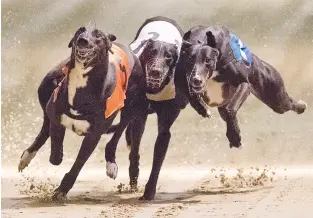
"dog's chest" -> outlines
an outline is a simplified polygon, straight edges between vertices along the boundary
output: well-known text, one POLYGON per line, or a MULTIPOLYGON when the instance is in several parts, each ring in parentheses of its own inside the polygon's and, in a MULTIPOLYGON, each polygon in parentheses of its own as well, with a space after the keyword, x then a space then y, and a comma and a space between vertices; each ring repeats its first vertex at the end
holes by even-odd
POLYGON ((69 129, 75 132, 76 134, 81 135, 86 134, 88 131, 91 125, 90 124, 87 120, 77 120, 70 117, 65 114, 62 114, 60 118, 60 122, 64 127, 69 129))
POLYGON ((73 106, 74 104, 74 99, 77 92, 77 89, 83 88, 87 86, 88 76, 86 75, 91 69, 92 71, 92 67, 89 67, 85 69, 82 65, 76 64, 74 68, 71 71, 69 75, 68 86, 68 101, 69 105, 73 106))
POLYGON ((225 83, 216 81, 216 79, 219 75, 219 73, 218 71, 214 71, 212 76, 207 80, 205 88, 205 95, 206 99, 205 100, 207 105, 212 106, 217 106, 223 104, 225 101, 225 83))
MULTIPOLYGON (((87 74, 91 69, 92 71, 92 67, 89 67, 85 69, 82 65, 76 63, 74 68, 70 70, 68 81, 68 103, 70 106, 74 106, 74 100, 76 96, 77 98, 77 90, 83 88, 87 86, 88 78, 87 74)), ((82 135, 86 133, 90 127, 90 123, 86 120, 77 120, 68 116, 69 115, 63 114, 62 114, 60 118, 60 123, 65 127, 72 130, 73 131, 78 135, 82 135)), ((69 112, 73 115, 82 115, 79 112, 71 108, 69 112)))

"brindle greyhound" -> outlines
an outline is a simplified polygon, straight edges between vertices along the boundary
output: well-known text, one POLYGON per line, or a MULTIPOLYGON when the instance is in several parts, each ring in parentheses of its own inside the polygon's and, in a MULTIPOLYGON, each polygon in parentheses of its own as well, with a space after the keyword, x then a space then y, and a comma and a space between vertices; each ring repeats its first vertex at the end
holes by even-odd
POLYGON ((135 88, 138 86, 143 87, 140 83, 145 81, 140 63, 136 56, 126 47, 117 43, 111 43, 117 38, 113 35, 106 35, 96 27, 82 27, 77 30, 69 45, 72 48, 71 57, 60 64, 44 78, 38 90, 39 101, 43 110, 44 118, 42 129, 33 144, 23 152, 19 165, 19 171, 23 170, 35 156, 37 152, 50 136, 51 138, 51 150, 50 161, 53 165, 57 165, 61 164, 63 157, 63 141, 66 128, 73 130, 76 134, 84 136, 81 147, 75 162, 70 171, 64 176, 60 185, 55 191, 52 199, 60 200, 66 197, 66 195, 73 186, 79 173, 99 142, 102 134, 106 132, 112 123, 118 112, 124 105, 126 88, 130 90, 136 89, 130 94, 126 93, 127 97, 125 105, 131 105, 135 111, 142 97, 145 100, 145 93, 140 94, 140 89, 135 88), (55 80, 60 83, 57 87, 55 80), (136 96, 136 101, 131 97, 136 96))
POLYGON ((150 200, 154 198, 156 191, 157 182, 161 167, 166 154, 171 136, 170 129, 172 125, 177 118, 181 109, 185 108, 188 103, 188 99, 184 98, 181 94, 176 92, 174 84, 174 71, 180 48, 183 32, 175 21, 168 18, 158 16, 146 20, 139 29, 134 40, 130 45, 133 52, 139 57, 143 70, 146 75, 146 100, 140 102, 141 110, 130 114, 125 106, 122 111, 119 125, 114 127, 115 132, 112 138, 108 143, 106 149, 107 175, 112 178, 116 178, 118 170, 115 159, 115 154, 118 142, 125 128, 127 127, 126 134, 126 140, 131 149, 129 157, 130 163, 129 169, 130 181, 130 186, 136 190, 139 171, 139 148, 141 139, 144 131, 149 110, 157 112, 158 122, 158 135, 155 143, 153 165, 149 180, 146 185, 144 195, 139 199, 146 200, 150 200))
POLYGON ((299 114, 303 113, 307 106, 302 100, 296 101, 287 94, 282 77, 274 67, 262 60, 252 53, 243 42, 226 27, 216 26, 208 27, 198 26, 191 29, 184 34, 181 53, 176 69, 179 73, 175 73, 175 83, 178 89, 187 96, 195 101, 198 100, 198 105, 194 106, 195 110, 204 117, 208 116, 208 106, 212 107, 217 106, 222 119, 227 123, 227 136, 230 143, 230 147, 238 147, 242 146, 239 126, 236 116, 237 112, 251 91, 256 97, 279 114, 292 110, 299 114))

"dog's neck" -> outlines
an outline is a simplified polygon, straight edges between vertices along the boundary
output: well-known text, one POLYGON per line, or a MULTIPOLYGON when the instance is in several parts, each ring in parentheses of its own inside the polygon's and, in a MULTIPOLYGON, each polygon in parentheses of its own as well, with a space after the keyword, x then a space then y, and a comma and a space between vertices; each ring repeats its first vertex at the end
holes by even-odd
POLYGON ((98 64, 87 67, 77 61, 72 62, 68 77, 67 85, 68 99, 68 103, 70 107, 70 112, 74 115, 80 114, 76 111, 82 110, 88 114, 87 106, 91 109, 102 102, 102 95, 105 84, 105 80, 107 76, 108 68, 108 56, 106 56, 105 60, 103 60, 98 64))

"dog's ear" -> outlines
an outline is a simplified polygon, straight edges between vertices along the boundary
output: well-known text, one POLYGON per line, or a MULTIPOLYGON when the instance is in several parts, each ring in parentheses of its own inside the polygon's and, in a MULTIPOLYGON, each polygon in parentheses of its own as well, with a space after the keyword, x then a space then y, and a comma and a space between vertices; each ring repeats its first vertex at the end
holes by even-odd
POLYGON ((190 30, 183 35, 183 40, 189 40, 191 35, 191 30, 190 30))
POLYGON ((114 35, 109 33, 107 37, 108 37, 108 39, 112 42, 116 40, 118 38, 114 35))
POLYGON ((84 27, 80 27, 75 33, 73 37, 69 43, 68 46, 70 49, 73 45, 73 42, 76 41, 80 34, 86 31, 86 28, 84 27))
POLYGON ((182 47, 189 47, 193 44, 191 42, 184 40, 182 42, 182 47))
POLYGON ((211 31, 207 31, 206 33, 207 39, 207 45, 213 48, 216 48, 216 42, 215 37, 212 33, 211 31))

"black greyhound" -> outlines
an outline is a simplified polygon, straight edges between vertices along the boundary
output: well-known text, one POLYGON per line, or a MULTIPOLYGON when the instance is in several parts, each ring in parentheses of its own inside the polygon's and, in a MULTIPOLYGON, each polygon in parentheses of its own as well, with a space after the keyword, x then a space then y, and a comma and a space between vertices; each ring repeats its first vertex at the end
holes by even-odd
POLYGON ((118 142, 122 134, 126 127, 126 140, 131 149, 129 156, 130 164, 129 168, 130 184, 132 188, 136 189, 139 172, 139 149, 140 143, 145 127, 146 120, 149 113, 156 112, 158 119, 158 135, 155 143, 153 165, 149 180, 146 185, 144 195, 139 199, 146 200, 150 200, 154 198, 156 191, 157 182, 161 167, 166 154, 169 143, 171 137, 170 128, 179 115, 181 109, 185 108, 189 101, 176 91, 174 84, 174 71, 180 48, 183 32, 175 21, 165 17, 158 16, 146 20, 139 29, 134 40, 130 45, 134 53, 139 57, 143 70, 146 75, 146 100, 140 103, 141 110, 131 113, 126 106, 121 112, 120 123, 114 127, 114 134, 112 138, 108 143, 106 147, 107 175, 112 178, 116 178, 118 170, 115 159, 115 155, 118 142))
POLYGON ((241 141, 240 130, 236 116, 237 112, 250 93, 250 91, 260 100, 279 114, 292 110, 299 114, 303 113, 307 107, 305 102, 301 100, 297 102, 288 95, 285 89, 283 79, 277 70, 269 64, 255 56, 240 39, 225 27, 217 26, 208 27, 198 26, 191 29, 184 34, 181 52, 179 60, 176 69, 178 73, 175 74, 175 83, 179 91, 195 101, 198 101, 198 105, 192 107, 200 114, 205 117, 209 114, 208 107, 212 107, 217 106, 222 119, 227 123, 227 136, 230 143, 230 147, 241 147, 241 141))
MULTIPOLYGON (((81 147, 75 162, 70 171, 64 176, 60 185, 55 191, 52 199, 60 200, 66 197, 66 195, 73 186, 80 171, 96 147, 100 139, 102 134, 106 132, 111 125, 119 110, 124 106, 125 95, 126 89, 131 90, 136 89, 130 94, 126 93, 127 97, 125 105, 131 105, 135 110, 140 101, 140 89, 136 88, 137 86, 142 87, 141 82, 145 84, 144 75, 138 58, 131 52, 129 48, 117 43, 111 43, 117 38, 113 35, 106 35, 97 28, 89 26, 88 28, 82 27, 78 29, 69 44, 72 49, 71 57, 60 64, 45 76, 38 90, 39 101, 44 113, 44 119, 42 129, 32 145, 23 152, 18 168, 21 172, 29 163, 49 137, 51 137, 51 150, 50 161, 53 165, 57 165, 61 164, 63 157, 63 142, 66 128, 73 130, 76 134, 84 136, 81 147), (139 102, 133 99, 134 94, 139 102)), ((142 98, 146 98, 143 91, 142 98)))

